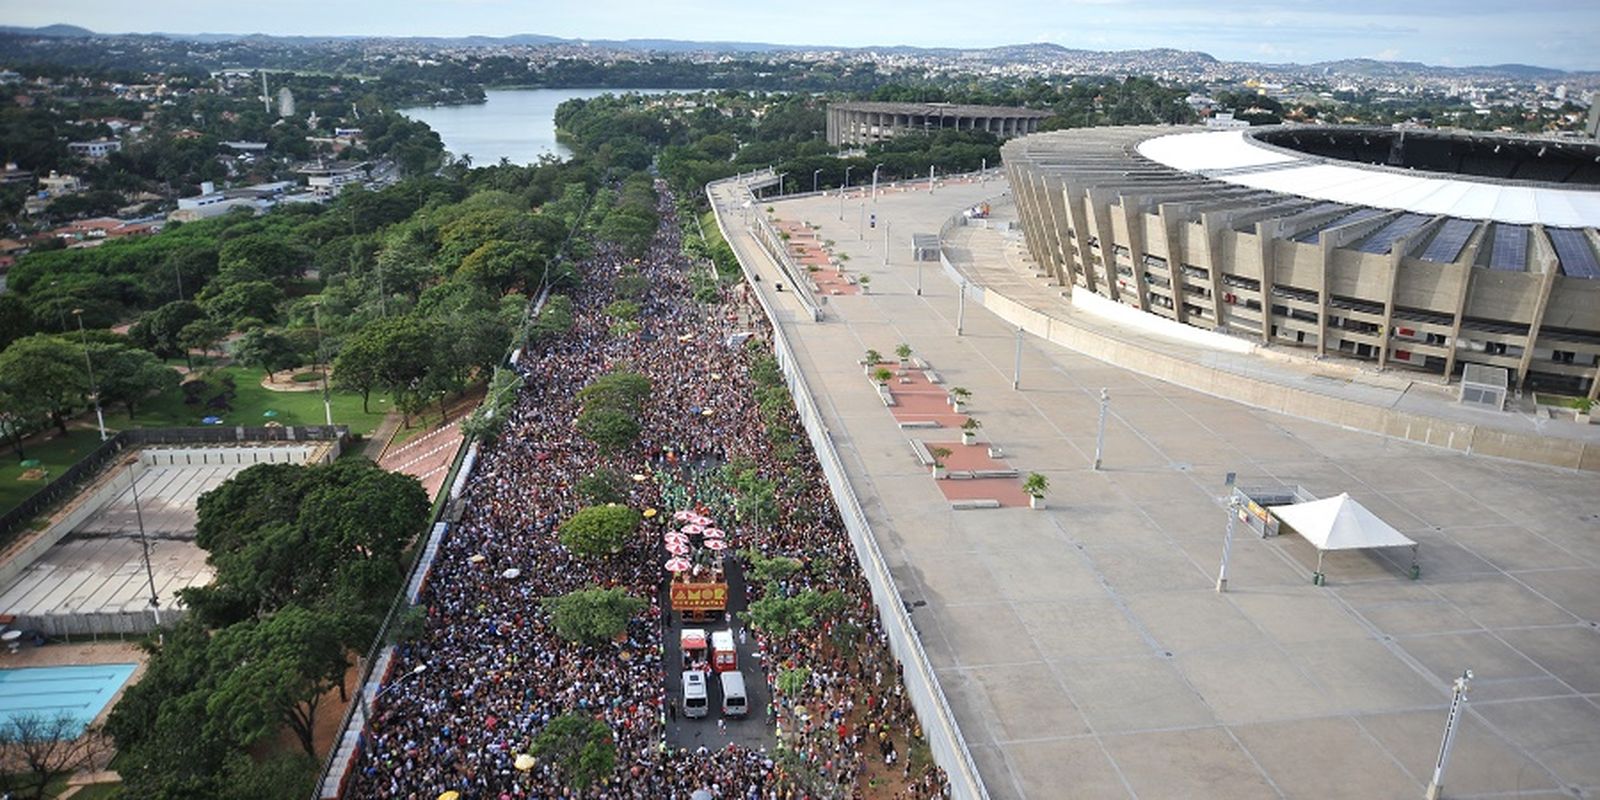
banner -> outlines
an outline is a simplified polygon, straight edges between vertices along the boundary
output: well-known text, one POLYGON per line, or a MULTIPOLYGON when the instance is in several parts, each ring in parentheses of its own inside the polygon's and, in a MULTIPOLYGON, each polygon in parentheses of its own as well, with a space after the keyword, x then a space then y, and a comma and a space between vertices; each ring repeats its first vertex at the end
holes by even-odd
POLYGON ((675 582, 670 584, 670 597, 672 609, 676 611, 702 611, 725 610, 727 605, 728 587, 726 583, 679 583, 675 582))

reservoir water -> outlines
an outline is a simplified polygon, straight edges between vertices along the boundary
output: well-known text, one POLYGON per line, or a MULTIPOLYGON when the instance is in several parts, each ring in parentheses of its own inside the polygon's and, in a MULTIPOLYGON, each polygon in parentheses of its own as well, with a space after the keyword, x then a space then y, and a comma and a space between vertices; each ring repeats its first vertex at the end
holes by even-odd
POLYGON ((566 158, 572 153, 556 141, 554 114, 559 104, 571 99, 588 99, 607 94, 635 93, 642 94, 659 94, 666 90, 616 89, 504 89, 485 91, 486 103, 458 106, 420 107, 400 109, 400 113, 427 124, 440 135, 447 151, 455 156, 470 155, 475 165, 485 166, 497 163, 503 156, 516 164, 533 163, 546 154, 566 158))

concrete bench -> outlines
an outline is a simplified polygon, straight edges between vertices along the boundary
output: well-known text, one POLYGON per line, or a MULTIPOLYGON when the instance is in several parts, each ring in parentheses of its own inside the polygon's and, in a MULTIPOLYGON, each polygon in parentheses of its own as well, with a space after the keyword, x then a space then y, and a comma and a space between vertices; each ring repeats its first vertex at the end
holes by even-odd
POLYGON ((996 459, 1004 458, 1004 453, 1002 447, 995 445, 990 445, 987 450, 988 457, 996 459))
POLYGON ((920 440, 912 439, 909 442, 913 451, 921 465, 925 467, 931 467, 934 463, 934 459, 929 449, 925 443, 920 440))
POLYGON ((971 471, 974 478, 1009 478, 1018 476, 1018 471, 1013 468, 1005 468, 1003 469, 988 469, 971 471))
POLYGON ((890 390, 885 386, 875 384, 875 387, 884 405, 890 407, 895 406, 896 402, 890 390))
POLYGON ((960 500, 951 502, 951 508, 954 510, 967 510, 990 509, 1000 508, 1001 504, 997 500, 989 499, 971 499, 969 500, 960 500))
POLYGON ((942 384, 943 382, 942 377, 937 372, 930 370, 926 370, 924 374, 928 381, 933 384, 942 384))
POLYGON ((912 365, 921 370, 926 370, 930 367, 926 361, 919 357, 912 357, 910 360, 912 365))
POLYGON ((941 426, 939 422, 935 420, 914 420, 912 421, 903 421, 898 424, 901 429, 919 429, 940 428, 941 426))

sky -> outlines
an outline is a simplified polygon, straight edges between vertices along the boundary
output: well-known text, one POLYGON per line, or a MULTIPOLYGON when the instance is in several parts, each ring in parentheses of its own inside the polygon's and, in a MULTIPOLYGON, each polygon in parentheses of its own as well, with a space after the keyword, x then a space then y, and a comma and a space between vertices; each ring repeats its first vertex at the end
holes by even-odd
POLYGON ((217 2, 213 0, 0 0, 0 24, 34 26, 65 22, 100 32, 258 33, 304 35, 449 36, 530 33, 589 39, 656 38, 850 46, 889 45, 972 47, 1047 41, 1073 48, 1112 50, 1161 47, 1203 51, 1225 60, 1304 63, 1345 58, 1377 58, 1453 66, 1522 63, 1572 70, 1600 70, 1600 0, 1095 0, 1011 0, 999 4, 963 0, 691 0, 591 0, 556 4, 547 0, 258 0, 254 2, 217 2))

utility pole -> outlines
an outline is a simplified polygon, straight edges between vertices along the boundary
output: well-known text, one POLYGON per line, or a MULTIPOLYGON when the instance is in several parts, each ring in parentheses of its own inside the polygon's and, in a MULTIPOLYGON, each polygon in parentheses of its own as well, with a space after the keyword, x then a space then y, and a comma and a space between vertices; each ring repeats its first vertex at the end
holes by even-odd
POLYGON ((819 169, 814 170, 813 177, 813 195, 818 191, 818 181, 820 174, 823 170, 819 168, 819 169))
POLYGON ((931 195, 934 191, 934 166, 930 164, 929 175, 929 189, 931 195))
POLYGON ((884 239, 883 266, 887 267, 889 262, 890 234, 890 228, 892 224, 889 220, 885 220, 884 239))
POLYGON ((868 204, 867 199, 863 196, 861 207, 859 226, 859 239, 864 242, 866 226, 867 206, 868 204))
POLYGON ((1426 800, 1440 800, 1443 786, 1443 777, 1455 736, 1464 708, 1473 674, 1469 668, 1453 683, 1453 695, 1439 753, 1433 773, 1425 795, 1426 800))

